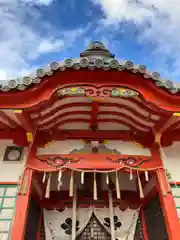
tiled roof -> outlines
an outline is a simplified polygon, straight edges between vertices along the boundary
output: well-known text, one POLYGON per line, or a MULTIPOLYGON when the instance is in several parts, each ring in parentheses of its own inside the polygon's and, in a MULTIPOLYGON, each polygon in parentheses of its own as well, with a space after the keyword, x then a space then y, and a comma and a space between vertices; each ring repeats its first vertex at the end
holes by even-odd
POLYGON ((90 44, 89 48, 80 54, 80 58, 72 59, 66 59, 62 62, 52 62, 47 68, 37 69, 36 73, 30 76, 26 76, 21 79, 15 80, 10 80, 7 84, 0 87, 0 91, 6 92, 14 90, 22 91, 34 84, 39 84, 45 76, 51 76, 55 72, 60 71, 65 71, 69 69, 79 70, 80 69, 88 69, 92 71, 96 69, 101 69, 105 71, 113 70, 118 71, 129 71, 135 74, 138 73, 142 75, 146 80, 148 79, 153 80, 155 85, 159 87, 167 89, 170 93, 174 94, 179 92, 180 90, 175 84, 168 80, 164 80, 160 78, 160 74, 156 72, 149 72, 145 65, 136 65, 129 61, 122 61, 115 59, 113 54, 105 48, 103 44, 97 41, 90 44))

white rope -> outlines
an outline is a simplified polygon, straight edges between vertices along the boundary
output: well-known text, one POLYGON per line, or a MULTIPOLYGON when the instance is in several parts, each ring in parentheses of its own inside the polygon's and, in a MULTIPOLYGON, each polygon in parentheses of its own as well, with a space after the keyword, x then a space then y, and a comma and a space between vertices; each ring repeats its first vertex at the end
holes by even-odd
POLYGON ((113 206, 112 197, 112 193, 110 189, 109 189, 108 193, 109 199, 109 213, 110 221, 111 235, 111 240, 115 240, 116 239, 115 236, 114 221, 114 217, 113 206))
MULTIPOLYGON (((96 170, 98 169, 90 170, 82 169, 74 168, 67 166, 64 167, 50 171, 53 172, 56 172, 63 169, 64 171, 64 169, 68 169, 74 171, 80 172, 91 173, 95 172, 98 173, 110 173, 115 172, 119 170, 126 169, 127 171, 130 167, 133 170, 137 171, 138 168, 138 171, 153 171, 158 169, 162 169, 163 167, 160 166, 152 168, 144 169, 137 167, 139 168, 134 167, 124 166, 111 170, 96 170)), ((30 169, 37 170, 37 169, 32 167, 27 167, 30 169)), ((38 169, 39 173, 40 172, 44 172, 44 170, 38 169)), ((45 171, 48 172, 49 172, 49 171, 45 171)))
POLYGON ((76 214, 77 210, 76 212, 77 208, 76 210, 77 206, 77 190, 76 185, 74 185, 74 189, 73 200, 72 217, 72 240, 75 240, 76 238, 76 214))

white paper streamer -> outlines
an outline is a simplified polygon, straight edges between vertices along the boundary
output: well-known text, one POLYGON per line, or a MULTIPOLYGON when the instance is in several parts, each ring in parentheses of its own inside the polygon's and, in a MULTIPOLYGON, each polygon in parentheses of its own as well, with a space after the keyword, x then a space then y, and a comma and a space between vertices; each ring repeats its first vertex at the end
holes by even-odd
POLYGON ((84 172, 81 172, 81 184, 84 184, 84 172))
POLYGON ((42 183, 43 182, 44 183, 46 179, 46 172, 44 172, 43 177, 42 183))
POLYGON ((148 171, 145 171, 145 180, 148 181, 149 181, 148 171))
POLYGON ((62 172, 63 171, 59 170, 58 177, 58 182, 60 182, 62 177, 62 172))
POLYGON ((109 176, 107 172, 106 175, 106 184, 109 185, 109 176))
POLYGON ((133 180, 133 175, 131 167, 130 170, 130 180, 133 180))

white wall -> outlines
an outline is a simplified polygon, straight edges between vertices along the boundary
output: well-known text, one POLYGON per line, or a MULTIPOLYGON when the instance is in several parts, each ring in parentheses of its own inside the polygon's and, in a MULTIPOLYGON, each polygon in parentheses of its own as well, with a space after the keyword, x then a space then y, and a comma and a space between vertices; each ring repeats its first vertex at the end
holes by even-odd
POLYGON ((14 146, 13 142, 10 140, 0 140, 0 182, 17 182, 22 174, 24 170, 24 166, 26 158, 26 153, 27 153, 26 149, 24 149, 23 156, 20 162, 3 162, 3 160, 5 152, 7 146, 14 146))
POLYGON ((83 148, 84 146, 84 144, 79 140, 66 140, 64 141, 59 141, 51 143, 49 146, 42 148, 38 148, 37 153, 38 154, 44 155, 49 154, 68 154, 75 149, 79 150, 83 148))
POLYGON ((162 150, 161 153, 161 157, 163 161, 164 167, 166 170, 167 168, 169 172, 172 176, 172 179, 169 181, 176 181, 176 182, 180 181, 180 142, 175 142, 173 145, 165 148, 163 148, 165 155, 162 154, 162 150))

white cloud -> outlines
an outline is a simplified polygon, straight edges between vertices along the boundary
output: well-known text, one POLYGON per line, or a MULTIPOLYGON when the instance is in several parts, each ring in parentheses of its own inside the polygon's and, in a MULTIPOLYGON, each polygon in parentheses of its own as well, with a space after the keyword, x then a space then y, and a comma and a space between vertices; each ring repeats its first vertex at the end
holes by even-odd
POLYGON ((0 80, 14 78, 20 75, 26 74, 34 69, 34 66, 32 66, 32 60, 36 60, 40 55, 46 54, 50 52, 60 51, 65 49, 71 45, 76 38, 84 32, 84 29, 75 29, 71 31, 67 32, 60 31, 56 29, 48 22, 41 21, 41 15, 37 8, 33 8, 33 4, 49 4, 53 1, 37 0, 0 0, 0 68, 0 80), (26 20, 28 16, 29 20, 26 20), (56 36, 57 33, 60 36, 56 36), (44 34, 41 32, 45 32, 44 34))
POLYGON ((57 50, 58 48, 59 50, 64 47, 64 41, 60 40, 48 39, 49 40, 45 39, 43 39, 45 40, 41 42, 39 46, 38 51, 40 53, 52 52, 57 50))
POLYGON ((47 6, 53 3, 55 1, 53 0, 20 0, 23 2, 32 4, 37 5, 46 5, 47 6))
MULTIPOLYGON (((123 21, 133 21, 138 28, 139 38, 140 41, 152 41, 156 44, 156 48, 153 54, 158 58, 159 64, 164 66, 163 63, 166 57, 170 57, 172 60, 173 73, 170 75, 180 78, 180 26, 180 19, 179 8, 180 4, 179 0, 92 0, 93 4, 98 4, 104 12, 103 22, 106 27, 112 24, 116 26, 123 21)), ((165 68, 164 70, 168 72, 165 68)))
POLYGON ((93 0, 94 3, 100 5, 105 14, 105 19, 107 24, 115 24, 123 20, 134 20, 139 23, 143 21, 144 19, 144 17, 152 17, 152 13, 151 10, 148 9, 143 7, 138 8, 138 12, 137 9, 137 5, 132 0, 131 3, 127 0, 93 0))

